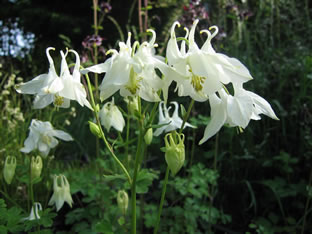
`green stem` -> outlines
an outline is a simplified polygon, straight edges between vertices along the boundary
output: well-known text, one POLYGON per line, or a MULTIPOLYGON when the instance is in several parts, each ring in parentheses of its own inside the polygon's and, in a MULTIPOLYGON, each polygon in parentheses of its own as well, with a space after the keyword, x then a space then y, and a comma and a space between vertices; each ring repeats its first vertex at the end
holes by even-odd
MULTIPOLYGON (((305 206, 303 221, 302 227, 301 230, 301 234, 303 234, 305 230, 305 226, 307 213, 311 198, 311 197, 308 193, 308 196, 305 206)), ((312 172, 311 170, 309 181, 309 187, 307 188, 311 189, 312 177, 312 172)))
POLYGON ((186 121, 187 123, 187 119, 188 119, 193 106, 195 101, 194 102, 193 98, 188 108, 187 112, 184 117, 183 120, 183 122, 179 131, 179 134, 181 134, 185 125, 186 121))
POLYGON ((126 168, 114 153, 112 146, 109 143, 106 138, 101 126, 100 120, 98 115, 94 99, 92 92, 90 80, 87 74, 85 75, 87 82, 91 100, 91 103, 93 110, 94 115, 96 119, 96 121, 100 131, 101 137, 103 140, 110 153, 113 158, 121 168, 125 174, 127 178, 130 185, 132 184, 132 181, 130 176, 126 168))
POLYGON ((135 158, 135 163, 133 177, 132 185, 131 190, 131 209, 132 209, 131 232, 132 234, 136 234, 136 181, 139 168, 140 160, 141 157, 140 156, 143 146, 143 136, 144 138, 142 126, 140 122, 139 123, 139 136, 138 145, 135 158))
POLYGON ((158 215, 155 228, 154 230, 154 234, 157 234, 159 226, 162 210, 165 197, 167 184, 169 175, 169 167, 167 166, 165 177, 164 183, 162 191, 160 204, 159 206, 158 215))
MULTIPOLYGON (((167 182, 168 184, 169 169, 168 164, 166 170, 165 178, 163 186, 162 194, 160 203, 159 207, 157 220, 156 225, 154 230, 154 234, 156 234, 157 233, 160 221, 161 214, 162 212, 163 204, 166 192, 167 182)), ((190 113, 193 107, 195 100, 194 102, 193 98, 189 106, 186 114, 184 115, 183 122, 179 131, 179 134, 181 134, 185 125, 186 122, 190 115, 190 113)))

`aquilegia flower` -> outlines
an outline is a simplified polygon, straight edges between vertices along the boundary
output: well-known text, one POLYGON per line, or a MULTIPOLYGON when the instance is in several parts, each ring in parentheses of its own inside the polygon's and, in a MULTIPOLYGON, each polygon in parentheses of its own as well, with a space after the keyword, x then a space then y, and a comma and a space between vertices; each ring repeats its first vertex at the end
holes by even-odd
POLYGON ((99 115, 101 123, 106 129, 109 133, 110 128, 113 127, 118 131, 121 133, 125 125, 125 121, 122 115, 122 114, 118 108, 114 103, 114 99, 113 97, 111 102, 109 102, 105 103, 101 110, 100 109, 99 115))
POLYGON ((40 219, 39 213, 37 212, 42 211, 42 207, 40 203, 38 202, 34 202, 33 207, 32 205, 31 211, 29 217, 24 218, 21 220, 29 220, 29 221, 33 220, 40 219))
MULTIPOLYGON (((168 43, 166 54, 169 65, 173 68, 175 72, 171 72, 169 77, 165 75, 165 79, 170 80, 166 82, 173 80, 177 82, 178 96, 189 96, 194 100, 202 102, 208 100, 209 95, 214 93, 221 89, 223 84, 227 84, 234 81, 238 80, 242 82, 246 82, 252 78, 247 68, 241 63, 237 59, 231 58, 225 55, 215 52, 212 47, 210 41, 216 35, 217 30, 212 34, 207 30, 201 31, 209 34, 206 42, 200 50, 195 41, 195 30, 199 20, 195 20, 189 34, 187 28, 186 40, 188 37, 189 47, 186 52, 185 43, 182 42, 181 48, 179 49, 174 29, 180 23, 176 22, 172 25, 171 32, 171 37, 168 43)), ((213 29, 217 29, 216 27, 212 27, 213 29)))
POLYGON ((107 52, 112 54, 112 57, 105 61, 104 63, 92 66, 81 71, 83 74, 89 72, 102 73, 106 73, 100 87, 100 95, 102 102, 119 90, 122 97, 138 96, 147 101, 151 102, 160 101, 159 95, 157 93, 163 86, 162 80, 158 76, 155 70, 157 68, 162 72, 169 67, 164 63, 164 59, 159 56, 155 56, 154 47, 158 46, 155 44, 156 34, 153 30, 149 30, 153 35, 150 42, 143 42, 140 46, 138 42, 134 42, 133 49, 131 46, 131 33, 128 34, 128 38, 126 43, 122 42, 119 43, 119 52, 116 50, 110 50, 107 52), (136 52, 137 45, 139 47, 136 52))
POLYGON ((65 201, 71 208, 73 201, 70 192, 70 186, 66 176, 61 174, 62 175, 54 175, 53 186, 53 194, 48 204, 49 205, 53 205, 54 203, 58 212, 61 209, 65 201))
POLYGON ((243 128, 247 127, 251 119, 256 120, 261 119, 260 114, 266 115, 273 119, 278 120, 278 119, 270 105, 265 99, 254 93, 246 90, 243 88, 242 84, 234 84, 234 96, 230 95, 223 88, 218 92, 219 96, 213 94, 209 96, 209 100, 211 108, 211 119, 205 130, 203 138, 200 140, 199 144, 203 143, 218 132, 225 123, 229 124, 229 126, 235 127, 235 126, 243 128))
MULTIPOLYGON (((154 133, 155 136, 159 136, 162 132, 169 132, 178 129, 182 127, 183 120, 179 117, 178 113, 179 107, 177 102, 171 102, 175 107, 175 109, 171 117, 169 114, 169 110, 171 109, 171 105, 169 108, 166 107, 164 102, 162 100, 159 104, 159 120, 158 125, 162 125, 165 124, 165 125, 157 129, 154 133)), ((194 128, 196 127, 186 122, 184 126, 184 128, 186 127, 190 127, 194 128)))
POLYGON ((58 76, 55 69, 53 60, 48 52, 51 50, 55 50, 54 48, 50 47, 46 49, 46 54, 49 61, 50 66, 48 74, 42 74, 36 77, 30 81, 17 86, 16 90, 20 93, 36 95, 33 105, 34 109, 40 109, 45 107, 52 103, 58 107, 68 108, 70 105, 70 100, 75 100, 82 106, 86 106, 92 110, 90 103, 86 100, 86 92, 83 86, 80 82, 80 74, 79 70, 80 66, 80 62, 79 55, 73 49, 68 51, 74 53, 76 57, 76 61, 75 66, 73 70, 73 74, 70 74, 68 66, 66 61, 66 57, 68 53, 64 54, 62 51, 60 52, 62 57, 61 66, 60 76, 58 76))
POLYGON ((40 151, 43 156, 47 156, 49 153, 50 149, 54 148, 58 144, 58 140, 55 138, 63 139, 61 140, 68 141, 73 141, 73 138, 67 133, 61 130, 55 130, 49 121, 45 122, 44 122, 34 119, 33 119, 29 128, 29 133, 28 137, 24 142, 24 147, 19 151, 26 153, 28 153, 36 149, 40 151))

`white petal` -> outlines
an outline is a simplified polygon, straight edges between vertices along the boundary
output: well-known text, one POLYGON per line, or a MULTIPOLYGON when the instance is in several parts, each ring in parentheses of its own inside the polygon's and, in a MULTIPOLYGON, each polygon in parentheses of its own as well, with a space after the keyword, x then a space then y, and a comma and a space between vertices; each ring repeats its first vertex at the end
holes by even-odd
POLYGON ((232 96, 230 94, 227 100, 227 110, 229 119, 237 126, 244 128, 248 125, 249 121, 250 121, 253 110, 253 103, 252 99, 248 96, 247 95, 243 96, 232 96))
POLYGON ((54 136, 65 141, 73 141, 73 138, 70 136, 71 135, 61 130, 52 130, 50 134, 53 136, 54 136))
POLYGON ((98 73, 98 74, 106 72, 110 69, 112 60, 112 58, 110 58, 106 60, 105 63, 98 64, 81 70, 79 71, 83 74, 87 74, 89 72, 98 73))
POLYGON ((45 95, 37 95, 34 100, 33 104, 33 108, 35 109, 39 109, 43 108, 47 106, 53 102, 53 96, 55 95, 51 94, 47 94, 45 95))
POLYGON ((272 119, 279 120, 277 116, 275 114, 271 106, 265 99, 258 95, 252 92, 248 91, 245 92, 252 98, 256 109, 258 110, 259 114, 263 113, 264 114, 272 118, 272 119))
POLYGON ((210 96, 209 99, 211 106, 214 110, 213 109, 213 114, 211 115, 211 119, 207 126, 206 126, 203 138, 200 140, 199 145, 203 144, 205 142, 210 138, 216 134, 221 128, 224 124, 227 118, 227 115, 225 106, 221 103, 217 104, 219 102, 217 97, 210 96))

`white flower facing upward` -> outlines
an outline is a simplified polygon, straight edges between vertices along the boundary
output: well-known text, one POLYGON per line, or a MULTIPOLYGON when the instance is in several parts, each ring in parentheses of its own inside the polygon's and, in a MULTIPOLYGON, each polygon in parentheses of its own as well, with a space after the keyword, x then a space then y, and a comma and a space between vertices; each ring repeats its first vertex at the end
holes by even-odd
POLYGON ((104 105, 100 111, 99 114, 100 119, 101 123, 106 129, 109 133, 110 128, 113 127, 118 131, 121 133, 125 125, 125 121, 122 115, 122 114, 114 102, 114 98, 112 98, 112 101, 105 104, 104 105))
POLYGON ((31 210, 29 217, 24 218, 21 220, 25 220, 23 221, 27 220, 31 221, 32 220, 40 219, 40 217, 38 212, 41 211, 42 211, 42 207, 40 203, 39 202, 35 202, 32 207, 31 210))
POLYGON ((269 103, 265 99, 254 93, 246 90, 243 88, 242 84, 234 84, 234 96, 230 95, 224 89, 218 90, 219 97, 216 93, 209 96, 209 100, 211 108, 211 119, 205 130, 203 138, 200 140, 199 144, 202 144, 218 132, 224 124, 228 124, 232 127, 238 126, 236 127, 246 128, 252 118, 254 120, 261 120, 260 114, 264 114, 273 119, 278 120, 278 118, 275 114, 269 103))
POLYGON ((81 106, 86 106, 91 109, 92 109, 90 104, 86 98, 86 92, 83 86, 80 82, 80 62, 79 55, 73 49, 68 51, 74 53, 76 57, 76 61, 75 66, 73 70, 73 74, 70 74, 68 66, 66 61, 67 51, 65 55, 62 51, 60 52, 62 57, 61 65, 60 76, 58 76, 55 69, 53 60, 48 52, 51 50, 55 50, 54 48, 50 47, 46 49, 46 53, 50 66, 48 74, 42 74, 36 77, 32 80, 22 84, 18 85, 16 89, 18 93, 29 94, 36 95, 33 105, 34 109, 40 109, 45 107, 52 103, 57 107, 68 108, 70 105, 70 100, 74 100, 78 102, 81 106))
POLYGON ((162 72, 169 68, 164 62, 164 58, 155 55, 154 48, 158 45, 155 44, 156 34, 153 30, 148 30, 153 34, 152 39, 148 42, 144 42, 140 45, 136 41, 131 48, 131 33, 128 34, 128 38, 126 43, 122 42, 119 43, 119 51, 113 49, 108 51, 107 54, 111 53, 112 57, 100 64, 92 66, 81 71, 84 74, 88 72, 102 73, 106 73, 100 87, 100 95, 102 102, 119 90, 122 97, 130 97, 128 96, 136 97, 138 96, 149 102, 153 102, 160 101, 160 98, 157 92, 163 87, 163 83, 156 73, 155 69, 157 68, 162 72))
POLYGON ((36 149, 40 151, 43 156, 47 156, 49 153, 50 149, 54 148, 58 144, 58 140, 55 138, 63 139, 61 140, 68 141, 73 141, 73 138, 67 133, 61 130, 55 130, 49 121, 45 122, 44 122, 34 119, 33 119, 29 128, 29 133, 28 137, 24 142, 24 147, 20 149, 21 152, 28 153, 36 149))
POLYGON ((70 193, 70 186, 68 181, 65 175, 60 174, 62 175, 54 175, 53 186, 53 194, 48 204, 49 205, 54 205, 54 203, 58 212, 61 209, 65 201, 71 208, 73 202, 72 197, 70 193))
MULTIPOLYGON (((179 107, 177 102, 171 102, 175 107, 175 109, 171 117, 169 114, 169 112, 171 108, 171 106, 168 108, 166 107, 164 102, 162 100, 159 104, 159 120, 158 125, 160 125, 167 124, 159 128, 154 132, 154 136, 159 136, 161 133, 166 132, 174 131, 175 130, 181 128, 183 121, 178 115, 178 113, 179 107)), ((186 122, 183 128, 188 127, 196 128, 196 127, 186 122)))

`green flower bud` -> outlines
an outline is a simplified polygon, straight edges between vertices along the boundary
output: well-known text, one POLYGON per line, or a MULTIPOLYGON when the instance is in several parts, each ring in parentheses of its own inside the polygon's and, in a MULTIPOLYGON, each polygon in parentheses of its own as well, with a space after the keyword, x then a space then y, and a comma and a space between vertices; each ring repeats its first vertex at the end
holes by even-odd
POLYGON ((152 141, 153 137, 153 129, 151 128, 149 128, 146 133, 144 137, 145 143, 148 145, 150 145, 152 141))
POLYGON ((130 112, 133 116, 139 109, 138 104, 138 98, 136 97, 131 97, 131 96, 127 98, 124 100, 128 103, 130 112))
POLYGON ((101 133, 100 129, 97 124, 96 124, 91 121, 87 121, 89 122, 89 126, 90 130, 92 133, 93 134, 98 137, 101 138, 101 133))
POLYGON ((170 169, 173 176, 180 170, 184 163, 185 157, 184 135, 183 133, 180 134, 175 131, 170 133, 166 134, 164 139, 165 141, 165 159, 169 168, 170 169))
POLYGON ((123 214, 124 215, 125 215, 128 207, 128 204, 129 200, 127 192, 123 190, 119 190, 117 196, 117 203, 119 208, 123 214))
POLYGON ((16 157, 12 156, 10 156, 6 157, 3 173, 4 177, 4 178, 7 184, 11 184, 13 178, 15 173, 16 165, 16 157))
POLYGON ((31 164, 31 179, 34 180, 40 177, 43 166, 42 160, 43 159, 39 156, 35 157, 32 157, 31 164))

